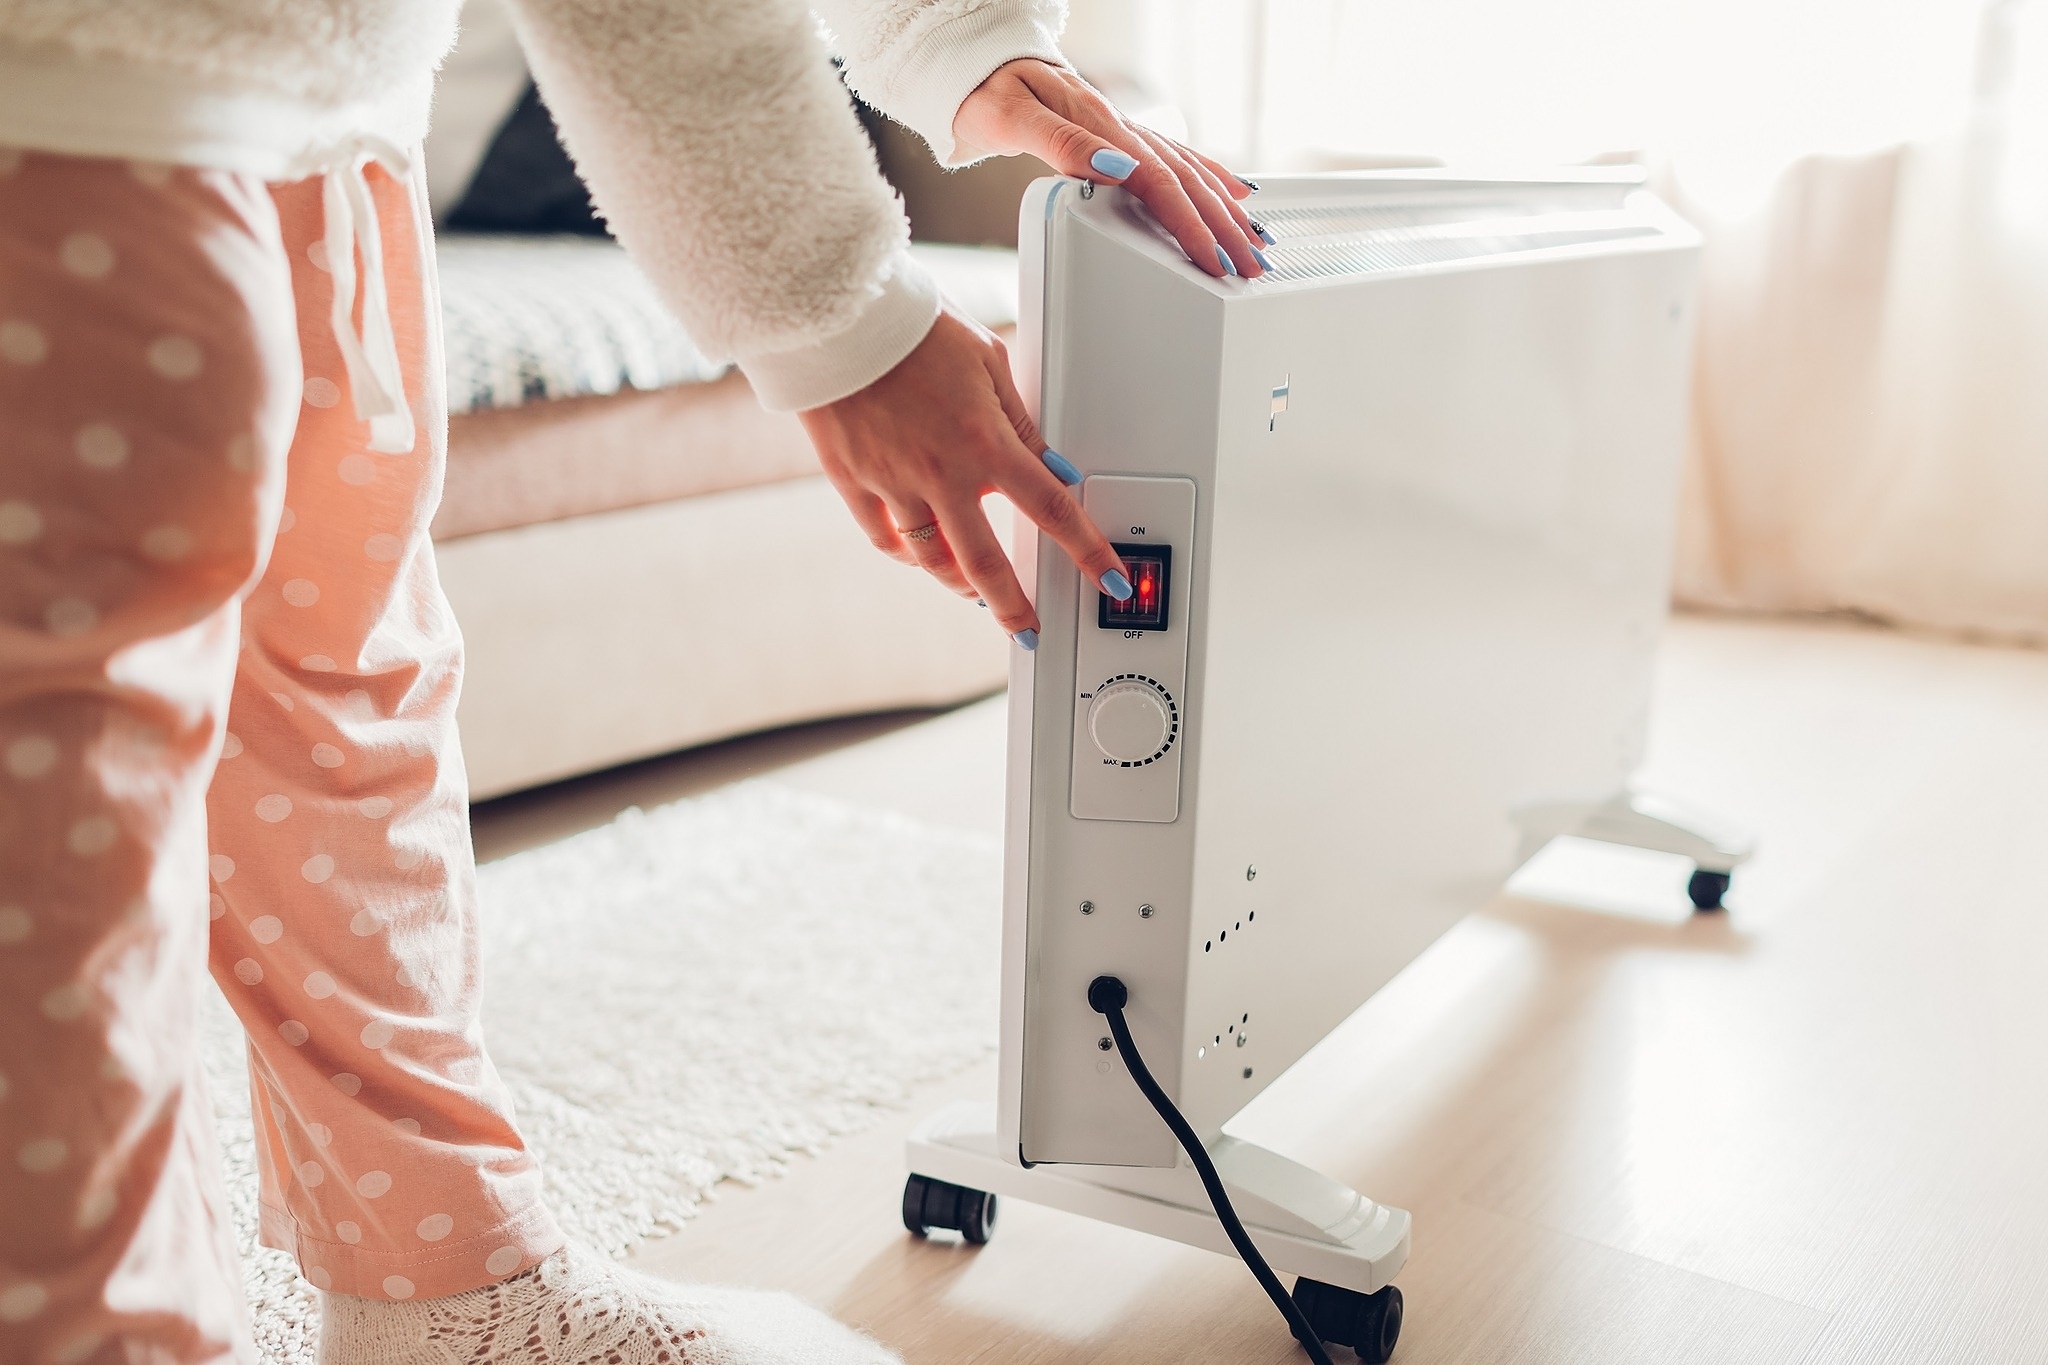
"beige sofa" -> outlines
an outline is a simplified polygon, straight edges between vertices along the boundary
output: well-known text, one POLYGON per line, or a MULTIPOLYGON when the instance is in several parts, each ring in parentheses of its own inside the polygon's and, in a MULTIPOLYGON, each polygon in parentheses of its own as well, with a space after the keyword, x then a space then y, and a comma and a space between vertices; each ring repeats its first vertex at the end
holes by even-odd
MULTIPOLYGON (((842 508, 793 416, 764 413, 737 371, 713 379, 456 412, 450 419, 447 488, 434 530, 442 578, 464 630, 469 665, 459 716, 474 799, 747 732, 842 714, 957 702, 1002 686, 1008 645, 982 610, 874 551, 842 508)), ((951 251, 937 273, 950 292, 979 300, 970 311, 997 328, 1014 321, 1014 259, 1005 253, 951 251)), ((459 266, 464 243, 444 241, 444 260, 459 266)), ((460 290, 463 271, 447 269, 444 289, 460 290)), ((585 242, 577 250, 617 251, 607 243, 585 242)))

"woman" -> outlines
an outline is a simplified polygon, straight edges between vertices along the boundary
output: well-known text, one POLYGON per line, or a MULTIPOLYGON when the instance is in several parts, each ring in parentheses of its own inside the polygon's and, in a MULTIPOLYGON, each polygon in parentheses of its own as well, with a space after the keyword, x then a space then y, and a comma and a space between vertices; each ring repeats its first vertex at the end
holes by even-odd
MULTIPOLYGON (((323 1297, 323 1362, 870 1361, 889 1354, 787 1298, 649 1282, 563 1242, 479 1037, 475 901, 455 709, 461 644, 437 584, 427 526, 440 492, 444 414, 431 243, 417 160, 436 63, 452 41, 456 0, 0 0, 0 1361, 253 1360, 194 1048, 195 982, 204 956, 249 1031, 267 1244, 291 1251, 323 1297)), ((876 547, 985 602, 1024 649, 1037 619, 979 505, 1000 489, 1111 592, 1128 593, 1116 555, 1079 512, 1015 393, 999 342, 945 308, 905 250, 906 232, 800 0, 521 0, 518 17, 536 74, 599 206, 700 343, 735 357, 769 407, 800 411, 826 470, 876 547)), ((1166 139, 1128 124, 1060 61, 1058 0, 835 0, 821 7, 859 92, 924 135, 946 165, 1015 151, 1134 190, 1210 274, 1262 272, 1244 183, 1166 139)))

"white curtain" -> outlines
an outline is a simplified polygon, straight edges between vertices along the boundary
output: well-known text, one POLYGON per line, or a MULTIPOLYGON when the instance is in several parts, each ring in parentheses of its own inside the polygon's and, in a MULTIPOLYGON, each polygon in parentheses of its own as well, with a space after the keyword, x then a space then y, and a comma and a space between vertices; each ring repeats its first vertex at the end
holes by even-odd
POLYGON ((1417 158, 1514 167, 1630 155, 1654 166, 1660 188, 1706 231, 1693 446, 1681 516, 1678 592, 1684 601, 1743 609, 1860 611, 1911 625, 2048 644, 2048 0, 1833 0, 1074 0, 1076 39, 1096 57, 1177 105, 1192 137, 1250 165, 1317 167, 1417 158))
POLYGON ((2003 639, 2048 644, 2048 6, 2004 0, 1986 14, 1973 106, 1949 131, 1860 156, 1804 157, 1790 168, 1758 211, 1728 218, 1686 198, 1682 168, 1672 167, 1673 196, 1708 230, 1692 457, 1683 512, 1678 588, 1683 600, 1741 608, 1861 611, 1901 623, 2003 639))

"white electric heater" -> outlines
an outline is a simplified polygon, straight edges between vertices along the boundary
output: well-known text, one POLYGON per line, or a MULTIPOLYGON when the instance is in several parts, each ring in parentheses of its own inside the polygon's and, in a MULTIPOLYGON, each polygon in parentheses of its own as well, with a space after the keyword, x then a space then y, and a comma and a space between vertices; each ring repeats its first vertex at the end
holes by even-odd
POLYGON ((1303 1279, 1294 1296, 1322 1337, 1384 1360, 1397 1334, 1410 1216, 1222 1131, 1226 1121, 1554 837, 1570 833, 1690 856, 1694 902, 1712 909, 1748 847, 1634 790, 1656 647, 1667 606, 1698 238, 1628 172, 1591 171, 1541 179, 1475 179, 1431 172, 1267 179, 1252 208, 1278 239, 1263 279, 1210 278, 1122 191, 1059 178, 1034 184, 1022 212, 1019 380, 1050 444, 1085 472, 1083 506, 1128 561, 1138 594, 1116 604, 1034 531, 1016 553, 1042 622, 1036 653, 1015 653, 1011 681, 999 1103, 937 1114, 910 1139, 905 1222, 987 1238, 995 1194, 1012 1195, 1228 1253, 1232 1248, 1197 1176, 1088 1001, 1090 982, 1111 974, 1127 986, 1129 1039, 1202 1143, 1264 1260, 1303 1279))

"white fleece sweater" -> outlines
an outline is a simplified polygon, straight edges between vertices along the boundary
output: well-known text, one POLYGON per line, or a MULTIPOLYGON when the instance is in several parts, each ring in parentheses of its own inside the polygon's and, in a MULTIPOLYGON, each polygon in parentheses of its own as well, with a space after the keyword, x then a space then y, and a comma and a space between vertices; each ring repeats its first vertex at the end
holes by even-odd
MULTIPOLYGON (((955 145, 951 123, 962 99, 999 65, 1022 56, 1056 61, 1065 0, 818 0, 816 18, 803 0, 512 0, 535 75, 598 206, 702 347, 738 361, 768 407, 801 410, 847 395, 888 371, 924 337, 937 311, 936 289, 906 254, 907 226, 827 62, 818 20, 834 34, 852 84, 868 101, 921 134, 944 164, 965 165, 983 152, 955 145)), ((426 131, 434 69, 454 40, 458 0, 0 0, 0 145, 215 166, 282 180, 358 164, 365 155, 402 166, 426 131)))

